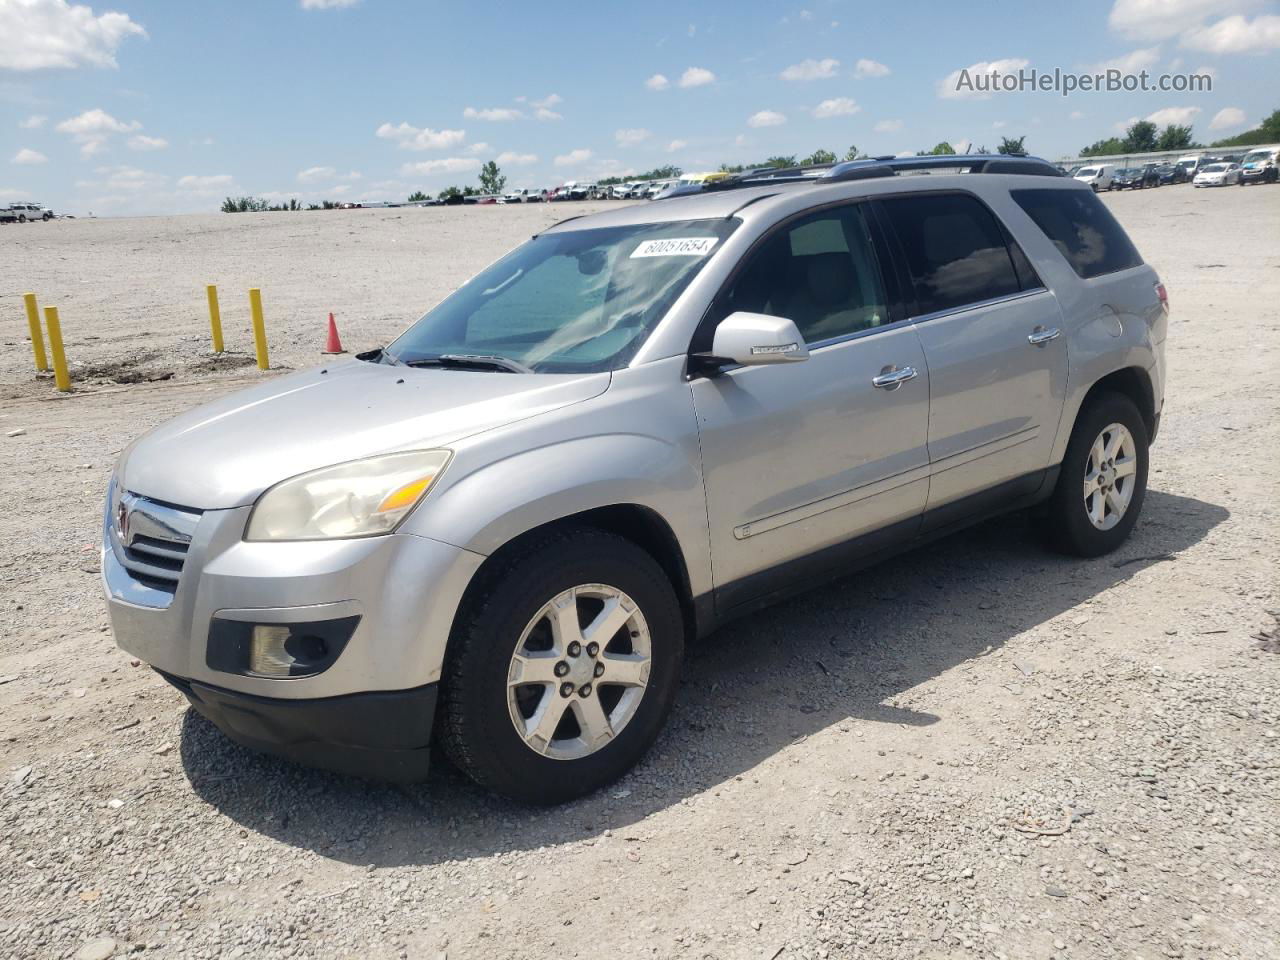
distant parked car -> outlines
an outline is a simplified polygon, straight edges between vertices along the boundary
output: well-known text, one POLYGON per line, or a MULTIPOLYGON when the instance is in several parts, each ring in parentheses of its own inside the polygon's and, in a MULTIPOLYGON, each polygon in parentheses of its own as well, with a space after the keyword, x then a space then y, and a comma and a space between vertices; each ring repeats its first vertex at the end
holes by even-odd
POLYGON ((1280 150, 1275 147, 1266 147, 1249 151, 1242 160, 1238 184, 1243 185, 1255 183, 1276 183, 1280 175, 1280 150))
POLYGON ((1101 164, 1081 167, 1073 179, 1088 184, 1095 192, 1111 188, 1115 168, 1111 165, 1101 164))
POLYGON ((1203 156, 1197 155, 1190 155, 1179 159, 1175 164, 1182 168, 1185 180, 1191 181, 1207 161, 1203 156))
POLYGON ((507 203, 520 203, 525 201, 527 193, 527 188, 513 189, 502 196, 502 202, 507 203))
POLYGON ((54 213, 38 203, 17 203, 10 205, 6 219, 19 223, 32 222, 40 220, 47 221, 54 218, 54 213))
POLYGON ((1200 172, 1196 174, 1192 184, 1196 187, 1224 186, 1238 183, 1240 179, 1240 165, 1233 163, 1211 163, 1201 168, 1200 172))
POLYGON ((1135 189, 1140 187, 1142 182, 1142 171, 1136 168, 1121 168, 1114 172, 1110 183, 1106 189, 1111 190, 1135 189))
POLYGON ((1165 185, 1186 182, 1187 176, 1185 169, 1177 164, 1167 163, 1158 166, 1157 169, 1160 179, 1161 184, 1165 185))

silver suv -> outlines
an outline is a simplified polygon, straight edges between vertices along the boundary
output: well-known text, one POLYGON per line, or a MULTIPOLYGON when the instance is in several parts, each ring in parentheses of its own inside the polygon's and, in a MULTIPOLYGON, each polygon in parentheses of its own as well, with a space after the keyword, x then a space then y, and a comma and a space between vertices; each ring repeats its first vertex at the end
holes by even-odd
POLYGON ((677 692, 684 644, 743 614, 994 514, 1034 506, 1056 548, 1091 558, 1121 545, 1139 517, 1163 398, 1167 300, 1157 277, 1091 189, 1031 157, 934 157, 739 175, 662 201, 569 220, 548 229, 477 275, 384 348, 228 396, 155 428, 122 453, 104 513, 103 579, 118 644, 154 667, 233 740, 307 763, 382 778, 423 778, 433 734, 451 760, 482 785, 529 802, 558 802, 592 791, 627 771, 658 736, 677 692))

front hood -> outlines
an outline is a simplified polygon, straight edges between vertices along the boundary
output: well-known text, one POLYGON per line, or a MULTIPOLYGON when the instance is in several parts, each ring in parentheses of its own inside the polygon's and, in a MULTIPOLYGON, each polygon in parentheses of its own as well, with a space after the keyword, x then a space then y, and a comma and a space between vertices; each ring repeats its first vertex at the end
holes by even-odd
POLYGON ((462 438, 600 395, 609 387, 610 374, 567 375, 515 374, 497 372, 409 368, 350 360, 324 368, 289 375, 195 408, 147 432, 124 452, 120 479, 126 490, 168 503, 202 509, 221 509, 251 504, 267 487, 290 477, 325 466, 394 451, 446 446, 462 438))

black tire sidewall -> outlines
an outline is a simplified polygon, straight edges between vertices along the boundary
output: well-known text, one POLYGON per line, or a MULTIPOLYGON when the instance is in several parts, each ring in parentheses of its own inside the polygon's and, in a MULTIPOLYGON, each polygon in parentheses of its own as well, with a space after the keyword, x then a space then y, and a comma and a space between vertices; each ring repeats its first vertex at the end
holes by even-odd
POLYGON ((647 553, 623 538, 597 531, 580 531, 531 550, 491 583, 472 617, 460 625, 451 642, 450 663, 445 673, 446 751, 476 782, 510 797, 530 803, 558 803, 590 792, 618 778, 636 763, 659 734, 674 701, 683 655, 683 621, 676 595, 661 568, 647 553), (598 582, 620 589, 636 602, 650 631, 652 667, 645 693, 634 717, 610 743, 591 755, 575 760, 556 760, 535 753, 518 734, 509 716, 506 683, 511 657, 524 628, 543 605, 566 588, 598 582))
POLYGON ((1079 416, 1064 456, 1051 507, 1051 532, 1059 549, 1082 556, 1098 556, 1113 551, 1127 539, 1138 519, 1145 497, 1149 466, 1148 432, 1137 406, 1125 395, 1109 393, 1098 397, 1079 416), (1089 519, 1081 493, 1091 447, 1102 430, 1113 423, 1119 423, 1127 428, 1134 439, 1137 459, 1136 487, 1124 517, 1110 530, 1099 530, 1089 519))

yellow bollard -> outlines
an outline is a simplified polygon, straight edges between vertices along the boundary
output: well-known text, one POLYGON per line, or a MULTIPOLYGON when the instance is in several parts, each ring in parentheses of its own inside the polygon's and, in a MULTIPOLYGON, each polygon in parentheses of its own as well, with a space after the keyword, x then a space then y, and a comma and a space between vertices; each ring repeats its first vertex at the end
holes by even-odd
POLYGON ((71 384, 65 356, 57 307, 49 306, 44 309, 48 331, 50 348, 52 355, 56 386, 59 391, 66 392, 70 391, 71 384))
POLYGON ((49 365, 44 345, 44 337, 40 322, 36 297, 34 293, 25 293, 24 299, 34 355, 36 372, 45 372, 49 370, 49 365))
POLYGON ((206 288, 210 319, 213 351, 217 353, 223 352, 224 348, 220 313, 216 285, 210 284, 206 288))
POLYGON ((260 369, 265 371, 269 368, 268 353, 268 347, 262 308, 260 288, 250 288, 249 293, 257 364, 260 369))

